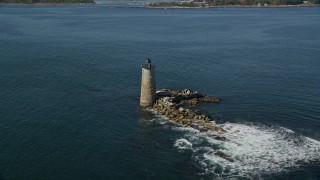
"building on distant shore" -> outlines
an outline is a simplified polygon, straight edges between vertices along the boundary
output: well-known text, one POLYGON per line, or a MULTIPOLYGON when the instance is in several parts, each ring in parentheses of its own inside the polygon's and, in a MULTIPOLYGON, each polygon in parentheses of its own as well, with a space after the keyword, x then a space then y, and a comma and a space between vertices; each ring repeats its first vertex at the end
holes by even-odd
POLYGON ((190 3, 194 1, 195 0, 181 0, 178 2, 183 3, 190 3))

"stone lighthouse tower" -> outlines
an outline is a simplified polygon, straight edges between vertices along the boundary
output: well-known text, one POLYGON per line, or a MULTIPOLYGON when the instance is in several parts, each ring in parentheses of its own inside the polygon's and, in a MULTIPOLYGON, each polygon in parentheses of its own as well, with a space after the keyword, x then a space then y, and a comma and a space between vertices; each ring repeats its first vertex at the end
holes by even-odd
POLYGON ((154 68, 155 70, 155 66, 151 64, 151 61, 149 57, 144 64, 142 66, 142 72, 141 87, 140 106, 143 107, 147 107, 152 106, 155 101, 156 97, 156 90, 155 73, 154 68))

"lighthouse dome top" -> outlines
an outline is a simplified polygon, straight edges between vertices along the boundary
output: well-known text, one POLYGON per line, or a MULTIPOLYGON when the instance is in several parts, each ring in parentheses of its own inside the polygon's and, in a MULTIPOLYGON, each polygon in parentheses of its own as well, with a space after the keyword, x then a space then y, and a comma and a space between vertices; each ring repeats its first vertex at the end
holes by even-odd
POLYGON ((142 66, 143 68, 150 69, 155 67, 155 66, 151 64, 151 60, 152 59, 148 58, 147 59, 143 65, 142 66))

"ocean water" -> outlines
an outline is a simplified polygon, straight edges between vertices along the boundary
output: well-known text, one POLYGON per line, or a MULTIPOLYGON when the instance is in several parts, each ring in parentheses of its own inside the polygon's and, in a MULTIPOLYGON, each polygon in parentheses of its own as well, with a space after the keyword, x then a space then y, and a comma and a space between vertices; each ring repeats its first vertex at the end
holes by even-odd
POLYGON ((104 6, 44 6, 0 5, 0 179, 6 180, 17 179, 203 179, 320 179, 320 8, 265 8, 170 9, 108 8, 104 6), (219 118, 218 122, 229 131, 222 135, 226 141, 216 140, 216 132, 204 132, 170 123, 161 116, 139 108, 141 65, 149 55, 156 65, 157 88, 192 89, 210 95, 222 98, 222 103, 201 105, 201 109, 219 118))

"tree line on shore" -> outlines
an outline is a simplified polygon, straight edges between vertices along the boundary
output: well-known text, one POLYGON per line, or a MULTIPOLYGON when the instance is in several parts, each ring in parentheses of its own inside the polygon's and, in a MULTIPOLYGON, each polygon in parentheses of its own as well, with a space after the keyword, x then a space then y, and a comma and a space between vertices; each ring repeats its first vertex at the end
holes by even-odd
POLYGON ((46 4, 65 4, 82 3, 94 3, 94 0, 0 0, 0 3, 16 3, 33 4, 43 3, 46 4))
MULTIPOLYGON (((263 5, 296 5, 303 4, 305 0, 206 0, 207 3, 211 5, 260 5, 258 4, 263 5)), ((320 0, 308 0, 307 4, 320 4, 320 0)))

